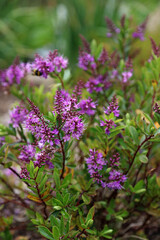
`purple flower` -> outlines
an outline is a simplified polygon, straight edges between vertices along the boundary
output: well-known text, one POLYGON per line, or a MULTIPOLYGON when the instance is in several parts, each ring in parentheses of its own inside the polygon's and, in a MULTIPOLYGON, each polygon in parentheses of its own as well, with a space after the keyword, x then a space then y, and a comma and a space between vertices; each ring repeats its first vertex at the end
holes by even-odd
POLYGON ((114 125, 115 127, 115 125, 114 121, 110 119, 111 120, 106 120, 105 118, 105 122, 101 120, 100 121, 100 126, 105 126, 106 128, 105 127, 105 132, 108 136, 110 133, 110 129, 114 128, 113 127, 114 125))
POLYGON ((117 153, 113 155, 111 159, 110 157, 110 166, 112 167, 119 166, 120 163, 119 162, 120 158, 119 153, 117 153))
POLYGON ((35 59, 32 65, 33 69, 35 69, 41 72, 43 77, 46 78, 47 78, 47 77, 49 73, 50 72, 55 70, 52 68, 51 67, 51 63, 45 59, 43 58, 38 54, 36 54, 35 57, 35 59))
POLYGON ((115 95, 112 99, 111 103, 110 101, 108 108, 107 106, 107 109, 104 109, 105 114, 109 115, 109 114, 113 112, 113 113, 115 117, 119 117, 119 112, 121 112, 117 109, 119 108, 118 103, 116 96, 115 95))
POLYGON ((31 68, 29 63, 27 63, 29 64, 21 63, 18 65, 14 64, 9 67, 9 68, 5 70, 0 72, 0 83, 3 87, 7 87, 12 85, 14 84, 18 84, 18 86, 21 82, 22 78, 24 78, 26 74, 29 74, 27 73, 31 72, 31 68))
POLYGON ((19 127, 19 124, 21 124, 25 121, 27 117, 28 111, 27 109, 20 107, 22 106, 18 106, 16 107, 11 111, 10 111, 9 115, 10 113, 10 122, 13 126, 15 128, 19 127))
POLYGON ((4 145, 5 141, 5 137, 4 136, 0 136, 0 147, 2 147, 4 145))
POLYGON ((123 175, 120 171, 115 169, 119 164, 119 155, 118 153, 114 154, 112 158, 110 158, 110 162, 109 163, 105 160, 104 159, 102 153, 100 153, 94 149, 90 149, 90 154, 89 158, 86 159, 87 167, 88 167, 88 171, 90 175, 96 182, 101 184, 103 188, 107 187, 111 189, 122 189, 122 185, 126 180, 127 179, 125 175, 123 175), (107 180, 104 175, 103 177, 101 172, 103 169, 103 165, 104 167, 107 163, 109 168, 110 166, 111 168, 111 170, 110 170, 108 179, 107 180), (117 163, 118 161, 118 165, 117 163))
POLYGON ((144 41, 144 33, 139 30, 138 30, 132 34, 133 39, 134 38, 138 38, 142 41, 144 41))
POLYGON ((109 174, 109 181, 111 182, 107 183, 106 187, 107 186, 108 188, 115 189, 122 189, 122 185, 121 184, 125 182, 127 178, 126 176, 121 173, 121 172, 114 169, 110 171, 109 174))
POLYGON ((134 33, 133 31, 132 37, 134 38, 138 38, 142 41, 144 41, 144 33, 146 28, 147 20, 147 18, 142 24, 138 26, 136 31, 134 33))
POLYGON ((93 109, 96 109, 96 104, 89 96, 89 98, 85 100, 81 100, 77 106, 79 109, 80 107, 80 114, 84 114, 93 115, 95 114, 95 110, 93 109))
POLYGON ((81 98, 82 92, 83 87, 84 89, 84 82, 81 80, 80 80, 75 87, 73 91, 72 97, 74 98, 78 98, 76 99, 81 98))
POLYGON ((64 131, 65 135, 64 138, 63 136, 64 141, 68 141, 70 138, 72 134, 73 139, 74 138, 79 139, 81 136, 83 132, 84 128, 84 124, 82 120, 81 118, 80 120, 80 118, 76 116, 76 117, 71 118, 66 120, 64 125, 62 129, 64 131))
POLYGON ((85 85, 85 86, 90 94, 91 93, 94 91, 99 92, 103 91, 102 90, 102 87, 101 82, 103 77, 101 75, 96 78, 90 78, 89 80, 85 85))
POLYGON ((86 52, 82 51, 81 51, 79 56, 79 60, 78 65, 79 67, 86 71, 90 68, 92 69, 96 69, 96 65, 94 57, 90 54, 86 52))
POLYGON ((25 167, 21 167, 21 173, 20 174, 21 178, 28 179, 30 179, 29 173, 25 167))
POLYGON ((36 150, 34 145, 29 144, 27 145, 22 146, 20 154, 18 158, 23 161, 27 163, 29 163, 35 156, 36 150))
POLYGON ((123 72, 122 75, 122 79, 123 83, 125 83, 131 78, 133 74, 132 71, 127 71, 129 72, 123 72))
POLYGON ((57 129, 50 130, 52 129, 48 126, 48 122, 45 121, 42 115, 37 107, 28 99, 30 106, 32 110, 29 113, 26 119, 25 123, 25 127, 35 136, 36 140, 40 141, 41 139, 41 148, 46 144, 44 143, 49 143, 52 147, 55 143, 56 144, 54 140, 56 138, 57 130, 57 129))
POLYGON ((155 102, 154 108, 153 108, 156 113, 160 114, 160 107, 157 102, 156 104, 155 102))
POLYGON ((58 51, 56 50, 54 51, 49 53, 47 57, 48 58, 43 58, 38 54, 37 53, 34 61, 32 65, 32 68, 36 69, 41 72, 43 77, 46 78, 48 77, 48 74, 54 72, 59 73, 64 69, 66 69, 68 64, 68 60, 60 55, 59 57, 58 55, 58 51))
POLYGON ((105 48, 103 48, 99 58, 98 59, 98 60, 103 66, 109 59, 109 57, 107 51, 106 52, 105 48))
POLYGON ((91 177, 95 179, 94 180, 98 182, 99 183, 102 176, 99 174, 99 170, 102 170, 104 165, 108 164, 106 163, 108 162, 104 160, 102 153, 100 153, 94 149, 90 149, 90 157, 86 159, 87 167, 88 167, 88 171, 91 177))
POLYGON ((120 29, 116 27, 114 23, 113 24, 112 20, 107 17, 106 16, 106 20, 107 26, 109 30, 108 34, 107 32, 107 37, 110 37, 108 38, 112 37, 112 36, 120 33, 120 29))

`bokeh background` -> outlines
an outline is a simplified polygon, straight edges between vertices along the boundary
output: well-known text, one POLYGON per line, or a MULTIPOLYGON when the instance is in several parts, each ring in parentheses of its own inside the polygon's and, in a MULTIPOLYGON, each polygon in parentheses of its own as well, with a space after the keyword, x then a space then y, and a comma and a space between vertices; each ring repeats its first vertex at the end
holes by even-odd
POLYGON ((134 25, 142 23, 148 15, 147 34, 148 36, 150 34, 160 40, 160 36, 159 32, 160 28, 160 1, 158 0, 107 0, 27 0, 0 0, 0 68, 8 67, 12 62, 16 55, 20 56, 21 60, 25 61, 33 58, 35 52, 38 52, 43 55, 50 50, 57 48, 62 53, 68 57, 73 68, 77 61, 78 51, 78 47, 80 43, 79 34, 84 35, 89 41, 94 38, 97 40, 106 42, 106 32, 105 15, 112 19, 116 23, 118 23, 122 15, 126 13, 126 17, 133 18, 134 25))
MULTIPOLYGON (((140 62, 149 57, 151 49, 150 45, 149 36, 152 36, 156 42, 160 42, 160 0, 86 0, 0 0, 0 69, 5 69, 12 63, 16 56, 19 56, 21 61, 32 61, 36 52, 44 56, 48 53, 49 50, 58 49, 60 53, 69 58, 70 67, 72 71, 72 75, 75 76, 78 74, 76 69, 80 39, 79 35, 82 34, 90 42, 93 38, 100 42, 101 40, 108 50, 111 45, 111 39, 107 39, 106 36, 107 29, 106 27, 105 16, 108 16, 114 23, 118 25, 121 17, 124 14, 132 20, 133 27, 136 26, 142 22, 148 17, 146 36, 146 40, 143 42, 137 41, 136 46, 141 49, 141 53, 139 57, 140 62)), ((8 121, 8 110, 12 105, 14 101, 13 96, 5 95, 0 91, 0 122, 6 124, 8 121)))

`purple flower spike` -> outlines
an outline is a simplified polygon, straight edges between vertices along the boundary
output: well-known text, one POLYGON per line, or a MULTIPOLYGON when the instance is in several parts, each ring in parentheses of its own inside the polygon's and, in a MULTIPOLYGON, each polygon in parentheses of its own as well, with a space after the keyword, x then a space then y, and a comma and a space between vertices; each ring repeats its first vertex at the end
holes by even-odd
POLYGON ((133 74, 132 71, 127 71, 129 72, 123 72, 122 75, 122 79, 123 83, 125 83, 131 78, 133 74))
POLYGON ((81 100, 77 106, 79 109, 80 107, 80 114, 94 115, 95 114, 95 110, 93 109, 96 109, 96 104, 89 96, 89 98, 85 100, 81 100))
POLYGON ((27 118, 28 110, 19 106, 18 106, 11 111, 10 112, 10 123, 12 123, 14 128, 20 127, 19 126, 19 124, 22 124, 26 119, 27 118))
POLYGON ((84 70, 85 71, 87 71, 90 67, 92 70, 96 69, 96 65, 94 57, 90 54, 86 52, 82 51, 81 51, 79 55, 79 59, 78 66, 84 70))
POLYGON ((105 126, 106 128, 105 127, 105 132, 108 136, 110 133, 110 129, 114 128, 113 127, 114 125, 115 127, 115 125, 114 121, 110 119, 111 120, 105 120, 105 122, 101 120, 100 122, 100 126, 105 126))
POLYGON ((119 108, 118 103, 116 96, 115 95, 112 99, 111 103, 110 101, 108 108, 107 106, 107 109, 104 109, 105 114, 109 115, 109 114, 113 112, 113 113, 115 117, 119 117, 119 112, 121 112, 117 109, 119 108))

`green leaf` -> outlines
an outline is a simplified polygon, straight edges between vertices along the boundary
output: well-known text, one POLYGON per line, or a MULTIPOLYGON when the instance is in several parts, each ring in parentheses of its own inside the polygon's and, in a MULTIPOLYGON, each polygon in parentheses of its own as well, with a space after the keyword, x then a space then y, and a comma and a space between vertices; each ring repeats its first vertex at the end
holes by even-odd
POLYGON ((148 163, 148 159, 146 155, 141 154, 141 155, 138 156, 139 160, 143 163, 148 163))
POLYGON ((60 229, 59 227, 61 235, 65 234, 64 233, 64 220, 62 215, 60 223, 60 229))
POLYGON ((45 174, 43 178, 43 179, 40 184, 39 187, 39 188, 41 191, 43 187, 48 179, 48 178, 45 174))
POLYGON ((132 138, 137 145, 139 144, 138 133, 136 129, 134 129, 136 128, 132 126, 128 126, 128 129, 132 138))
POLYGON ((65 206, 67 205, 70 197, 70 194, 68 193, 66 193, 64 197, 63 202, 65 206))
POLYGON ((56 188, 59 189, 60 185, 60 179, 59 174, 57 169, 54 169, 53 177, 55 181, 56 185, 56 188))
POLYGON ((54 240, 55 240, 53 237, 52 233, 49 231, 49 229, 43 226, 39 226, 38 229, 41 235, 47 238, 47 239, 54 240))
POLYGON ((50 218, 51 226, 54 227, 52 226, 57 226, 59 229, 60 225, 60 220, 57 218, 52 214, 51 213, 50 218))
POLYGON ((59 240, 60 236, 59 229, 55 226, 54 225, 52 229, 53 235, 53 237, 57 240, 59 240))
POLYGON ((82 201, 83 199, 84 203, 88 205, 91 201, 91 196, 90 198, 87 194, 83 194, 82 197, 82 201))

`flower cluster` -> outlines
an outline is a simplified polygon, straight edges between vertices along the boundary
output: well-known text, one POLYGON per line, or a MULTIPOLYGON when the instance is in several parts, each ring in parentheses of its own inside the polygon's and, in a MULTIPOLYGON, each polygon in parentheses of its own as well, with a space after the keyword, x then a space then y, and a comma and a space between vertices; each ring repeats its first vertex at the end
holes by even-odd
POLYGON ((56 137, 57 133, 58 135, 58 131, 56 128, 52 130, 51 129, 48 125, 46 121, 44 119, 38 108, 28 99, 29 102, 31 107, 31 110, 28 115, 25 122, 25 126, 35 137, 37 141, 39 141, 41 148, 43 148, 45 144, 45 143, 49 143, 52 147, 55 144, 59 144, 58 138, 57 140, 56 137))
POLYGON ((105 114, 109 115, 109 114, 113 112, 113 113, 115 117, 119 117, 119 114, 120 110, 118 110, 119 106, 118 107, 118 102, 116 96, 113 96, 112 101, 110 102, 108 107, 106 108, 108 109, 104 109, 105 114))
POLYGON ((65 91, 63 90, 59 90, 56 92, 55 99, 55 107, 56 113, 59 115, 60 121, 58 122, 62 121, 61 127, 65 134, 64 138, 63 136, 64 141, 68 141, 72 135, 73 138, 79 139, 84 129, 84 124, 81 118, 80 117, 80 112, 78 112, 77 108, 77 99, 75 98, 71 98, 69 94, 65 91))
POLYGON ((96 69, 97 66, 96 65, 94 57, 89 53, 88 53, 84 51, 80 51, 78 65, 79 67, 86 71, 89 69, 93 70, 96 69))
POLYGON ((144 41, 144 33, 146 28, 147 20, 147 18, 143 23, 138 26, 135 32, 133 32, 132 37, 134 38, 138 38, 142 41, 144 41))
POLYGON ((157 102, 156 104, 155 102, 154 108, 153 108, 156 113, 160 114, 160 107, 157 102))
POLYGON ((88 171, 91 177, 92 178, 98 183, 100 183, 104 188, 107 187, 111 189, 122 189, 122 184, 126 181, 127 177, 118 170, 115 169, 115 167, 119 166, 119 162, 120 158, 118 153, 114 154, 112 158, 110 158, 110 162, 109 163, 104 159, 102 153, 100 153, 97 151, 90 149, 90 154, 89 158, 86 159, 87 167, 88 167, 88 171), (105 179, 102 175, 101 171, 102 171, 104 166, 106 165, 108 164, 108 168, 111 168, 110 172, 109 170, 109 175, 108 179, 105 179))
POLYGON ((94 115, 95 114, 96 104, 97 103, 93 102, 93 100, 89 97, 88 99, 84 100, 84 99, 79 102, 77 106, 78 106, 79 109, 80 107, 80 112, 79 110, 80 114, 94 115))
POLYGON ((111 84, 108 79, 108 77, 104 75, 105 76, 100 75, 96 77, 91 77, 87 83, 85 84, 85 88, 86 87, 88 92, 91 93, 94 91, 97 92, 101 92, 108 89, 111 85, 111 84))
POLYGON ((26 119, 27 118, 28 110, 22 107, 22 106, 18 106, 16 107, 11 111, 10 111, 9 115, 10 113, 10 122, 13 126, 15 128, 19 127, 19 125, 23 123, 26 119))
POLYGON ((90 154, 89 158, 86 159, 86 162, 88 167, 88 171, 91 177, 92 178, 99 183, 102 183, 102 175, 98 172, 103 169, 103 166, 107 164, 107 161, 104 160, 102 153, 100 153, 94 149, 90 149, 90 154))
POLYGON ((112 37, 112 36, 120 33, 120 29, 116 27, 114 23, 113 24, 112 20, 107 17, 106 16, 106 20, 107 26, 109 30, 108 34, 107 32, 107 37, 110 37, 108 38, 112 37))
POLYGON ((58 52, 57 50, 52 51, 54 52, 49 52, 49 53, 46 59, 42 57, 38 54, 36 54, 34 62, 32 64, 32 68, 37 70, 41 73, 44 78, 47 78, 48 74, 51 73, 59 73, 64 69, 66 69, 68 64, 68 60, 60 55, 59 57, 58 52))
POLYGON ((0 72, 0 85, 5 88, 10 86, 14 84, 18 84, 18 85, 20 84, 22 79, 29 73, 31 72, 31 67, 29 63, 25 64, 26 63, 22 63, 20 64, 15 64, 11 65, 8 69, 4 69, 6 70, 0 72))
POLYGON ((110 129, 111 129, 115 126, 116 126, 113 120, 109 119, 111 120, 106 120, 105 118, 105 122, 101 120, 100 121, 100 126, 104 126, 105 128, 105 132, 108 136, 110 133, 110 129))

